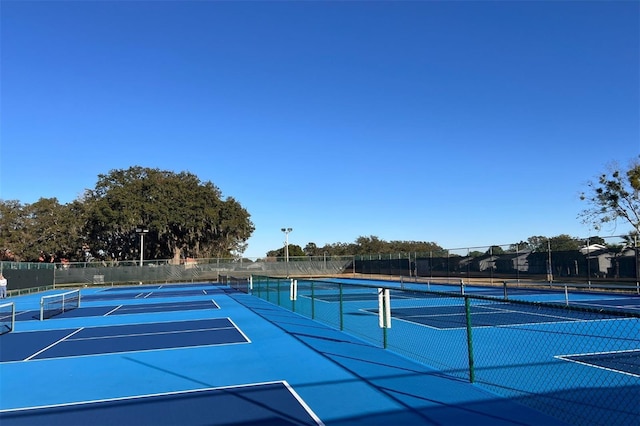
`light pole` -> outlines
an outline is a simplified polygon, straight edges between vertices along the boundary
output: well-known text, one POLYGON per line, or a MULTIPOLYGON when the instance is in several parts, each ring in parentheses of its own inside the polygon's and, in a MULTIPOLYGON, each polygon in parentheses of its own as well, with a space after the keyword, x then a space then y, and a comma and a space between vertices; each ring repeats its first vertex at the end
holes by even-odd
POLYGON ((289 246, 288 239, 288 234, 294 229, 290 228, 281 228, 281 231, 285 233, 285 262, 287 279, 289 276, 289 272, 288 267, 289 257, 288 244, 289 246))
POLYGON ((141 236, 140 243, 140 265, 142 268, 143 264, 143 260, 144 240, 144 235, 148 233, 149 231, 147 228, 141 225, 136 228, 136 233, 137 233, 141 236))

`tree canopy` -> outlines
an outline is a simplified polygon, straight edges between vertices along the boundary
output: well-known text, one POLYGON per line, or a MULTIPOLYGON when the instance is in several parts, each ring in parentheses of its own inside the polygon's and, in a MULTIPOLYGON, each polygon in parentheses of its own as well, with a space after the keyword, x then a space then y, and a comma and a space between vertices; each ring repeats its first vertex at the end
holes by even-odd
POLYGON ((594 229, 599 230, 606 224, 615 225, 619 219, 631 226, 635 235, 640 234, 640 162, 638 157, 630 163, 626 169, 616 164, 609 165, 608 170, 600 175, 597 180, 587 182, 587 189, 580 196, 581 200, 587 202, 589 206, 581 212, 580 216, 584 223, 592 225, 594 229))
POLYGON ((221 191, 210 182, 202 182, 193 174, 186 172, 179 173, 135 166, 125 170, 112 170, 109 174, 99 175, 95 189, 86 191, 80 199, 66 205, 60 205, 56 199, 42 199, 31 205, 23 205, 16 201, 0 201, 0 236, 3 246, 10 249, 13 256, 25 260, 43 260, 65 258, 77 261, 97 257, 119 260, 138 259, 141 239, 135 230, 142 226, 149 231, 145 234, 144 259, 161 259, 187 257, 229 257, 241 254, 246 247, 246 242, 254 230, 249 214, 232 196, 222 200, 221 191))
MULTIPOLYGON (((86 261, 96 257, 117 260, 134 260, 140 257, 140 237, 135 229, 145 227, 144 259, 226 257, 238 257, 242 255, 255 228, 246 209, 232 197, 223 198, 220 189, 210 182, 203 182, 190 172, 174 172, 135 166, 99 175, 94 189, 86 191, 82 197, 68 204, 60 204, 56 198, 42 198, 32 204, 23 204, 16 200, 0 200, 0 260, 55 261, 66 259, 73 261, 86 261)), ((590 223, 597 231, 607 224, 615 225, 620 219, 633 229, 620 245, 633 247, 640 232, 640 156, 626 168, 613 165, 595 181, 590 181, 580 198, 589 205, 580 215, 584 223, 590 223)), ((352 243, 339 242, 322 246, 310 242, 303 248, 294 244, 289 245, 289 256, 335 256, 410 253, 430 253, 435 256, 452 255, 433 241, 386 241, 372 235, 359 237, 352 243)), ((554 237, 535 236, 508 246, 487 246, 487 250, 474 250, 473 256, 522 251, 575 251, 586 244, 584 239, 562 234, 554 237)), ((267 253, 268 257, 283 257, 285 248, 280 247, 267 253)), ((592 244, 604 244, 605 240, 596 235, 585 240, 592 244)))
MULTIPOLYGON (((359 236, 354 243, 344 243, 340 242, 326 245, 319 247, 315 242, 308 242, 302 250, 298 245, 289 244, 289 256, 322 256, 326 255, 333 256, 365 255, 372 254, 391 254, 415 252, 432 252, 436 255, 446 254, 446 250, 433 242, 409 241, 386 241, 376 236, 359 236)), ((284 255, 284 247, 267 252, 267 257, 280 257, 284 255)))

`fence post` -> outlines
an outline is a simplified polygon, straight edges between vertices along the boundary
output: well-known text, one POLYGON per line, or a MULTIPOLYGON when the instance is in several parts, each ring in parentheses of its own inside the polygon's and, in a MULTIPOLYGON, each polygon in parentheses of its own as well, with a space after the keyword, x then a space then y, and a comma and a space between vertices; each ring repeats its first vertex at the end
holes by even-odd
POLYGON ((339 319, 340 329, 342 332, 344 328, 343 319, 343 285, 341 282, 339 285, 339 319))
POLYGON ((314 281, 311 281, 311 319, 315 319, 315 305, 314 286, 314 281))
POLYGON ((467 337, 468 352, 469 366, 469 378, 471 383, 474 383, 475 379, 474 361, 473 346, 472 332, 470 303, 469 296, 464 296, 465 310, 466 321, 467 337))

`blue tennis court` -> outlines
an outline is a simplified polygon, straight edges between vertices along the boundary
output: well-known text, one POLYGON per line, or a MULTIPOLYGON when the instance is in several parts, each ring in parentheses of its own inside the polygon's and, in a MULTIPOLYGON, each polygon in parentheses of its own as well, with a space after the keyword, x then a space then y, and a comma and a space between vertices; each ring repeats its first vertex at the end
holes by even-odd
MULTIPOLYGON (((56 315, 56 318, 65 318, 93 316, 125 315, 130 314, 177 311, 205 309, 220 309, 212 298, 211 300, 193 301, 177 301, 157 303, 135 304, 127 304, 100 306, 82 307, 62 312, 56 315)), ((40 319, 40 310, 29 310, 14 313, 16 321, 25 321, 29 320, 40 319)))
POLYGON ((562 355, 558 356, 558 358, 578 363, 592 367, 600 368, 640 377, 640 349, 636 350, 631 350, 588 354, 562 355))
POLYGON ((146 324, 119 325, 38 331, 19 333, 11 333, 3 338, 3 349, 0 353, 0 362, 90 355, 177 348, 196 346, 239 343, 248 343, 249 341, 227 317, 202 320, 162 322, 146 324))
MULTIPOLYGON (((584 321, 593 317, 589 313, 573 312, 569 315, 561 315, 556 311, 548 310, 527 306, 517 306, 502 304, 478 304, 470 307, 471 322, 477 327, 491 327, 528 324, 555 323, 571 321, 584 321)), ((465 306, 456 305, 443 306, 401 307, 391 310, 392 318, 440 329, 465 328, 467 323, 465 306)), ((378 316, 377 309, 368 311, 378 316)))
POLYGON ((89 301, 106 300, 138 299, 157 298, 180 297, 195 296, 203 296, 221 294, 219 289, 206 288, 198 289, 176 290, 144 289, 135 288, 136 292, 130 291, 114 291, 111 289, 98 293, 85 296, 84 299, 89 301))
POLYGON ((313 414, 309 412, 286 382, 260 383, 243 386, 204 389, 92 401, 4 411, 0 413, 3 425, 22 425, 26 426, 41 425, 79 425, 90 424, 94 425, 133 424, 164 425, 196 424, 282 424, 317 425, 318 421, 313 414))
MULTIPOLYGON (((309 294, 301 294, 296 304, 288 299, 288 289, 268 293, 275 303, 221 285, 189 284, 82 289, 81 306, 41 321, 33 318, 40 302, 40 294, 15 297, 17 315, 14 332, 0 335, 0 424, 5 425, 63 424, 70 425, 110 425, 280 424, 321 425, 386 424, 563 425, 575 423, 539 411, 520 396, 505 397, 461 378, 452 369, 435 367, 429 358, 420 363, 395 350, 409 344, 430 343, 429 353, 435 358, 441 350, 454 360, 459 355, 447 345, 464 331, 461 308, 443 299, 394 292, 393 318, 388 337, 389 350, 371 342, 370 338, 350 331, 370 328, 379 334, 376 291, 365 294, 343 294, 344 328, 328 324, 327 317, 341 306, 330 287, 321 290, 315 307, 309 294), (315 321, 304 313, 314 311, 315 321)), ((480 324, 484 317, 488 323, 475 329, 479 339, 485 334, 512 345, 521 346, 519 328, 535 330, 546 327, 562 329, 569 323, 592 323, 588 318, 563 318, 524 307, 517 309, 501 304, 480 303, 471 306, 473 321, 480 324)), ((562 366, 573 366, 609 374, 637 375, 637 342, 632 340, 625 349, 614 351, 597 350, 607 345, 596 345, 580 350, 555 349, 553 360, 540 364, 535 353, 523 352, 533 378, 562 366)), ((509 362, 497 359, 487 372, 504 375, 509 362)), ((561 398, 568 408, 585 398, 564 394, 561 398)), ((602 338, 611 338, 613 332, 603 328, 602 338)), ((607 407, 593 407, 593 413, 607 412, 607 407)), ((640 388, 626 388, 630 398, 640 388)), ((486 349, 479 344, 478 360, 486 349)), ((615 324, 603 317, 602 326, 615 324)))

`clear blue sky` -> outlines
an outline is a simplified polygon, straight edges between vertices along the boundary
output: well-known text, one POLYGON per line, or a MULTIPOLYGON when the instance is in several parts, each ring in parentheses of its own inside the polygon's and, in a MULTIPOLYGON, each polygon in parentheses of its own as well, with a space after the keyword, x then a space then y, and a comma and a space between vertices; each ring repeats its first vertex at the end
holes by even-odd
MULTIPOLYGON (((98 175, 137 165, 177 172, 188 171, 220 188, 224 196, 233 196, 247 209, 256 228, 245 255, 254 258, 283 245, 282 227, 291 227, 290 244, 353 242, 360 236, 376 236, 385 240, 432 241, 447 249, 513 243, 534 235, 586 237, 594 233, 577 218, 584 205, 578 193, 613 160, 625 166, 640 153, 640 2, 568 1, 257 2, 117 1, 1 1, 1 199, 32 203, 45 196, 67 204, 96 183, 98 175)), ((607 233, 626 233, 629 228, 619 227, 607 233)))

